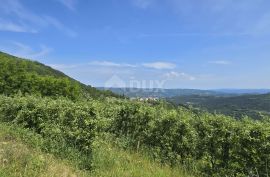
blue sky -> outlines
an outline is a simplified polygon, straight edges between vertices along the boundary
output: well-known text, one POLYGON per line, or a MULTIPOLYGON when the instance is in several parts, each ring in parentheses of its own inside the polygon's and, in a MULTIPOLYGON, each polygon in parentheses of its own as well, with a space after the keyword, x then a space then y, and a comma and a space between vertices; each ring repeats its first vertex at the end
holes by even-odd
POLYGON ((84 83, 96 86, 103 86, 113 78, 121 79, 127 86, 177 88, 198 88, 202 89, 225 88, 270 88, 270 0, 264 0, 45 0, 0 0, 0 50, 18 56, 37 60, 60 70, 84 83))

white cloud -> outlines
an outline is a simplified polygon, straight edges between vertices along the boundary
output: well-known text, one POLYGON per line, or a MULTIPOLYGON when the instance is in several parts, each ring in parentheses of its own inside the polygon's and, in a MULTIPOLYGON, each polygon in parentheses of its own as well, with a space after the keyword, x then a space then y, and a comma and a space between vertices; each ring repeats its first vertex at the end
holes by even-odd
POLYGON ((77 0, 56 0, 59 2, 69 9, 73 11, 75 10, 77 2, 77 0))
POLYGON ((65 64, 46 64, 49 66, 55 69, 61 70, 70 69, 77 68, 82 65, 76 64, 69 64, 71 65, 65 64))
POLYGON ((31 29, 27 27, 24 25, 20 24, 16 24, 10 21, 7 21, 0 19, 0 31, 6 31, 15 32, 30 33, 36 33, 37 31, 33 29, 31 29))
POLYGON ((144 67, 156 69, 173 69, 177 66, 175 64, 167 62, 154 62, 152 63, 146 63, 142 64, 144 67))
POLYGON ((176 84, 185 83, 196 83, 194 80, 198 81, 199 76, 193 76, 190 74, 183 72, 172 71, 156 69, 157 70, 150 70, 145 67, 141 64, 133 65, 129 63, 120 63, 108 61, 100 61, 96 60, 88 63, 52 64, 48 65, 63 72, 84 83, 91 84, 95 83, 95 86, 104 86, 104 83, 107 87, 112 86, 116 83, 116 86, 121 86, 121 82, 117 79, 109 80, 114 76, 120 76, 127 85, 128 87, 151 88, 161 88, 165 82, 178 83, 176 84))
POLYGON ((162 62, 145 63, 141 64, 122 63, 113 62, 109 61, 101 61, 95 60, 97 61, 92 61, 88 63, 73 65, 75 64, 69 65, 57 64, 53 65, 55 64, 50 65, 55 67, 62 68, 71 68, 85 66, 89 65, 90 66, 105 67, 118 68, 122 67, 123 68, 151 68, 160 70, 163 69, 172 69, 176 67, 176 65, 172 63, 162 62))
POLYGON ((15 56, 20 57, 31 59, 36 59, 47 56, 47 55, 53 51, 53 49, 48 47, 45 45, 40 45, 39 49, 34 49, 27 45, 19 42, 13 41, 15 42, 12 42, 7 45, 4 46, 6 47, 1 47, 1 51, 2 49, 3 51, 11 54, 15 56))
POLYGON ((87 64, 92 65, 101 66, 114 67, 137 67, 136 65, 124 63, 118 63, 107 61, 94 61, 87 64))
POLYGON ((179 79, 183 79, 192 81, 196 79, 195 77, 183 72, 178 73, 180 72, 170 71, 172 72, 168 72, 164 74, 164 77, 169 80, 179 79))
POLYGON ((28 10, 20 1, 16 0, 0 0, 0 15, 2 14, 7 18, 3 19, 0 19, 1 25, 0 24, 0 29, 7 31, 16 32, 24 32, 35 33, 40 31, 40 29, 48 27, 53 27, 67 35, 73 37, 77 36, 77 35, 74 31, 67 27, 55 18, 49 16, 36 14, 28 10), (14 19, 12 21, 12 23, 10 19, 14 19))
POLYGON ((172 38, 179 37, 191 36, 206 37, 225 37, 242 36, 246 36, 251 34, 247 32, 239 32, 235 33, 229 32, 196 32, 182 32, 180 33, 158 33, 154 34, 146 33, 138 35, 139 38, 143 38, 160 37, 168 37, 172 38))
POLYGON ((37 26, 47 25, 45 24, 47 24, 45 20, 41 17, 40 16, 33 13, 26 8, 17 0, 0 0, 0 2, 2 5, 0 6, 1 12, 2 13, 6 14, 4 15, 10 15, 8 16, 13 17, 18 20, 17 21, 21 22, 22 21, 29 23, 34 24, 37 26))
POLYGON ((229 65, 232 63, 230 61, 222 60, 217 60, 215 61, 211 61, 208 63, 212 64, 223 65, 229 65))

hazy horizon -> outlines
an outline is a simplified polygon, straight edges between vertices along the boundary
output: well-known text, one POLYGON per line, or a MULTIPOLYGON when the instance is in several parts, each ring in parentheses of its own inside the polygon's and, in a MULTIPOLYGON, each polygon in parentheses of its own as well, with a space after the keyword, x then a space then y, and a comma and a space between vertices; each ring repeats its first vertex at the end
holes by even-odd
POLYGON ((154 88, 146 87, 142 88, 138 87, 106 87, 100 86, 96 86, 94 87, 99 88, 110 89, 108 88, 117 89, 165 89, 170 90, 179 89, 196 90, 206 90, 213 91, 218 90, 216 91, 221 90, 226 90, 228 91, 233 90, 231 91, 236 90, 234 91, 240 90, 238 91, 243 90, 250 90, 248 91, 257 90, 269 90, 270 92, 270 88, 183 88, 179 87, 175 88, 154 88))

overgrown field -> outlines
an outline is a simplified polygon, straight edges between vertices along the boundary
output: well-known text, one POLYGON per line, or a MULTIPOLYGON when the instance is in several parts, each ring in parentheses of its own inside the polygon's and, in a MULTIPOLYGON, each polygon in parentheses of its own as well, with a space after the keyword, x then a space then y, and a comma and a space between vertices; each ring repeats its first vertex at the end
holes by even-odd
POLYGON ((42 149, 45 141, 42 137, 30 130, 8 123, 0 123, 0 176, 3 177, 77 177, 118 177, 122 176, 129 177, 190 177, 182 169, 172 168, 166 166, 162 166, 158 163, 153 161, 142 154, 135 153, 131 151, 123 150, 118 142, 111 143, 111 136, 103 136, 96 139, 93 146, 93 159, 94 169, 90 171, 88 170, 81 170, 74 162, 67 160, 67 157, 74 152, 72 150, 67 153, 66 157, 60 158, 49 153, 45 153, 42 149))
MULTIPOLYGON (((165 166, 168 165, 176 169, 180 167, 199 176, 245 176, 252 175, 269 176, 270 146, 270 124, 269 119, 258 121, 251 120, 247 118, 240 121, 221 115, 215 115, 204 113, 197 114, 185 108, 174 109, 169 107, 164 103, 153 105, 125 100, 109 98, 103 101, 91 100, 80 101, 74 102, 64 98, 53 99, 29 96, 24 97, 18 96, 10 97, 0 96, 0 118, 2 122, 6 122, 21 126, 34 132, 43 139, 40 146, 42 152, 52 153, 58 158, 66 159, 70 161, 82 170, 95 171, 98 165, 95 160, 95 156, 94 149, 96 140, 100 138, 104 134, 112 136, 114 140, 120 140, 121 148, 135 153, 146 154, 149 158, 154 160, 165 166)), ((137 171, 133 173, 138 174, 140 170, 137 171)))

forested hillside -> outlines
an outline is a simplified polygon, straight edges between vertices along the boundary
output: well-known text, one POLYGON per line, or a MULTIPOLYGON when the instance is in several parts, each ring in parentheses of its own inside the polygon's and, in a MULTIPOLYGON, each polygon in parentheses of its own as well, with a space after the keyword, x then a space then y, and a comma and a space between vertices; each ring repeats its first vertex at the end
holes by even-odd
POLYGON ((255 119, 260 119, 265 115, 270 115, 270 94, 263 94, 259 95, 246 95, 229 97, 213 96, 201 96, 197 95, 185 96, 180 96, 167 99, 175 104, 186 104, 194 106, 192 107, 203 109, 209 111, 213 113, 219 113, 231 116, 237 118, 241 118, 245 116, 247 116, 251 117, 255 119))
POLYGON ((44 96, 61 96, 68 97, 72 99, 77 99, 80 97, 95 97, 118 96, 109 91, 100 91, 90 86, 87 86, 67 76, 63 73, 59 71, 55 70, 50 67, 35 61, 32 61, 15 57, 4 53, 0 52, 0 94, 11 95, 21 92, 23 94, 34 94, 44 96))

